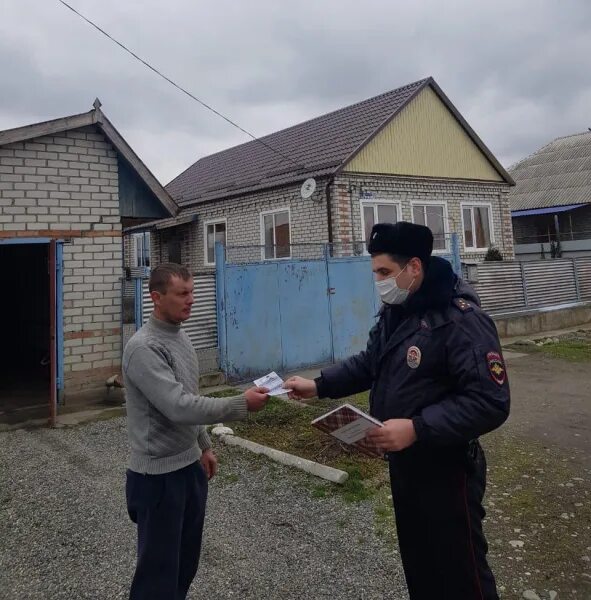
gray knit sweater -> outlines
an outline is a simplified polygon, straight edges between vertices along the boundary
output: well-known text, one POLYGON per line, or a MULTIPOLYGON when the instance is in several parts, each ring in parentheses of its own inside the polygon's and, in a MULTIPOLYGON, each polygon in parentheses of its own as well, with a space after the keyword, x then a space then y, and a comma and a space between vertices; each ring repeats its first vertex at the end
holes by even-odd
POLYGON ((170 472, 183 468, 199 459, 203 450, 210 447, 211 443, 204 425, 222 421, 244 419, 247 414, 247 404, 244 396, 224 398, 211 398, 198 395, 199 372, 196 353, 186 333, 180 326, 159 320, 152 315, 149 320, 128 342, 123 353, 123 376, 125 385, 128 429, 131 454, 129 464, 130 470, 144 474, 158 474, 170 472))

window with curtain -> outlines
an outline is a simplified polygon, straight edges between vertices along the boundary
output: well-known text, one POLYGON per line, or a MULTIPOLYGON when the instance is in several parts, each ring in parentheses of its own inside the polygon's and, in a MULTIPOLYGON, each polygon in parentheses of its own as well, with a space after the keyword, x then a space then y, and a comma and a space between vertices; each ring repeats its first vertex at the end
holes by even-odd
POLYGON ((279 211, 262 215, 262 223, 264 246, 264 259, 270 259, 291 258, 290 235, 290 218, 289 211, 279 211))
POLYGON ((415 204, 413 207, 413 222, 422 225, 429 227, 434 237, 434 242, 433 246, 434 250, 445 250, 447 247, 445 232, 445 205, 426 204, 426 205, 415 204))
POLYGON ((226 221, 220 221, 216 222, 205 223, 206 252, 205 261, 205 265, 215 265, 215 244, 218 242, 225 246, 226 244, 226 221))
POLYGON ((148 268, 150 265, 150 233, 148 232, 139 233, 133 234, 133 245, 134 267, 144 267, 148 268))
POLYGON ((372 228, 376 223, 394 223, 399 220, 398 205, 393 203, 366 202, 362 202, 361 207, 363 233, 365 242, 369 241, 372 228))
POLYGON ((490 206, 464 206, 462 209, 462 214, 464 234, 464 245, 466 249, 471 249, 475 250, 488 249, 491 245, 491 224, 490 206))

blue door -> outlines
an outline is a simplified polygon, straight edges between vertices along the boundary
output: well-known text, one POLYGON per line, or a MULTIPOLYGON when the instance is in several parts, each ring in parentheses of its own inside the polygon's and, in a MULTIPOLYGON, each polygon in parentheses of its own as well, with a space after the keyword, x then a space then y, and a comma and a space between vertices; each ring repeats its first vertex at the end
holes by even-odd
POLYGON ((225 339, 224 343, 225 353, 224 362, 227 375, 230 379, 253 379, 272 370, 281 371, 283 364, 281 328, 281 318, 278 299, 279 295, 277 271, 279 266, 275 263, 252 265, 225 265, 225 339))
POLYGON ((329 258, 327 264, 330 293, 330 301, 331 323, 334 357, 335 361, 342 360, 365 349, 370 329, 375 323, 379 305, 376 293, 369 257, 352 257, 348 258, 329 258))
POLYGON ((282 345, 282 362, 283 370, 293 370, 303 367, 322 364, 332 361, 332 351, 329 306, 326 277, 325 261, 290 261, 285 263, 278 263, 278 287, 280 307, 280 322, 282 345))

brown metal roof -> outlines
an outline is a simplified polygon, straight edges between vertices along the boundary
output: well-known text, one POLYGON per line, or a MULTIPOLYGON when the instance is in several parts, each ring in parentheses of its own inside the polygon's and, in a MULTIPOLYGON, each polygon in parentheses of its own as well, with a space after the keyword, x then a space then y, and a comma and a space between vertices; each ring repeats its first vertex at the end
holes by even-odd
POLYGON ((510 171, 517 185, 510 191, 510 205, 512 211, 591 203, 591 132, 582 133, 556 139, 533 154, 515 165, 510 171))
POLYGON ((265 145, 254 140, 218 153, 200 159, 166 186, 167 190, 182 208, 203 202, 284 185, 298 181, 303 181, 308 177, 320 177, 334 174, 341 169, 426 86, 431 86, 480 149, 509 185, 514 183, 511 178, 445 95, 433 79, 429 77, 261 138, 265 145), (279 154, 267 147, 277 150, 279 154))
POLYGON ((200 159, 166 186, 167 190, 181 206, 282 185, 309 177, 330 174, 390 117, 407 103, 430 79, 424 79, 376 97, 313 119, 261 138, 266 145, 252 141, 200 159), (279 155, 267 146, 277 150, 279 155))

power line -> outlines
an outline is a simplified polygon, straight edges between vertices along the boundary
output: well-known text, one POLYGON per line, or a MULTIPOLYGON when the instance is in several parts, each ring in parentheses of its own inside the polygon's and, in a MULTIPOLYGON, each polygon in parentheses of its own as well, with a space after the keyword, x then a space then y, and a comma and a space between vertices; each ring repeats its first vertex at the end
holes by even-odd
POLYGON ((189 97, 233 126, 270 150, 299 167, 305 167, 305 165, 297 162, 243 128, 235 122, 218 111, 185 89, 132 51, 121 42, 114 38, 107 32, 63 0, 57 0, 63 5, 101 33, 152 71, 189 97))

